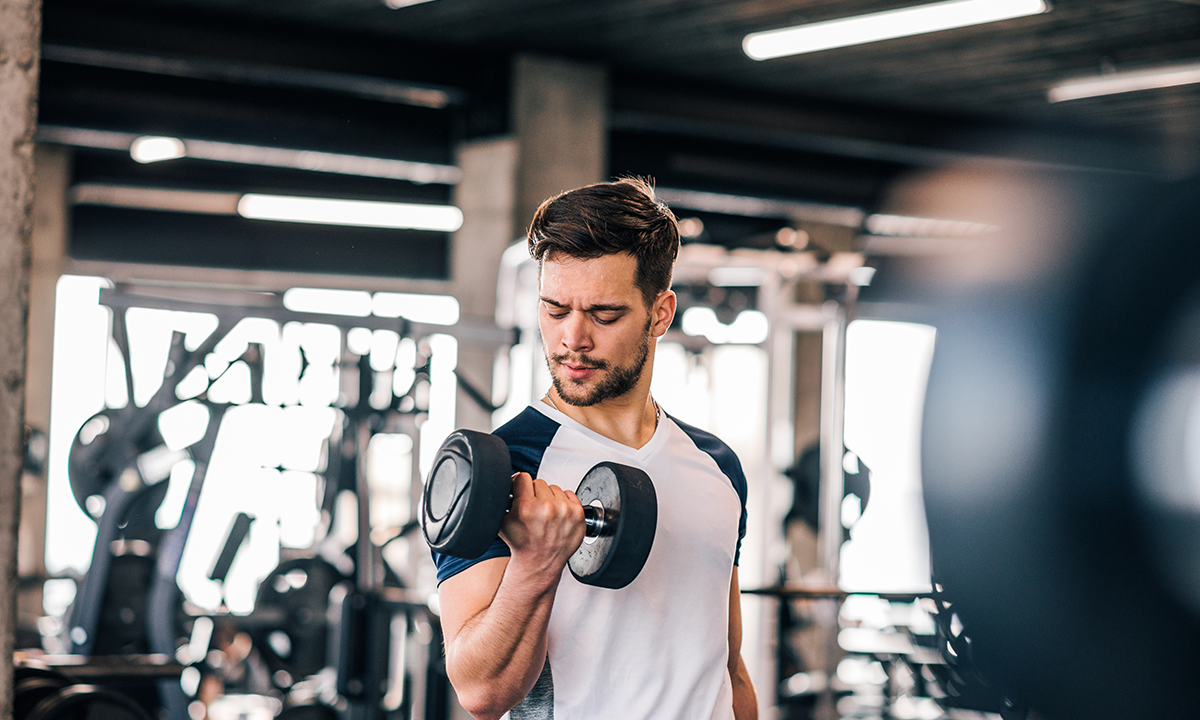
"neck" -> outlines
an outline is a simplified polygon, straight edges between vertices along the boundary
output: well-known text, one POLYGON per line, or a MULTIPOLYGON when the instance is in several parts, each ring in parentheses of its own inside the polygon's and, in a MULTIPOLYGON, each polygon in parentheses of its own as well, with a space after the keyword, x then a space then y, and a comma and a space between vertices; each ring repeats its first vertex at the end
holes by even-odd
POLYGON ((641 388, 640 384, 623 397, 603 401, 592 406, 578 407, 566 403, 552 386, 546 395, 549 404, 586 427, 614 441, 636 449, 645 445, 653 437, 659 421, 659 410, 647 388, 641 388))

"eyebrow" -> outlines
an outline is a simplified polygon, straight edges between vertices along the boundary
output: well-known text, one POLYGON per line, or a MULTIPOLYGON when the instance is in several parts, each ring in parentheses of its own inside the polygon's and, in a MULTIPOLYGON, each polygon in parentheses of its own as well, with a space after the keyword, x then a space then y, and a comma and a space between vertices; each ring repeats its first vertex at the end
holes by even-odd
MULTIPOLYGON (((595 304, 583 308, 584 312, 619 312, 629 310, 629 306, 622 304, 595 304)), ((558 308, 569 309, 569 306, 544 296, 539 296, 540 301, 558 308)))

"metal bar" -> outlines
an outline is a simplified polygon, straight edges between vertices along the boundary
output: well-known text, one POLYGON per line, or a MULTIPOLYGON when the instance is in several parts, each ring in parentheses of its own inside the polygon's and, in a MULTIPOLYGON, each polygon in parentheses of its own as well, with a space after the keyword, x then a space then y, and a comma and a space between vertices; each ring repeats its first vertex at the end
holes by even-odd
POLYGON ((465 103, 466 95, 461 89, 355 74, 246 62, 239 62, 197 57, 171 57, 49 43, 42 46, 42 60, 168 76, 272 87, 286 87, 327 91, 366 98, 377 101, 440 109, 465 103))
POLYGON ((830 582, 837 584, 839 572, 840 551, 843 529, 841 523, 841 503, 844 490, 844 477, 842 465, 843 447, 845 356, 845 335, 847 316, 845 307, 829 305, 833 315, 825 324, 822 343, 822 368, 820 458, 821 485, 820 492, 819 536, 822 564, 830 582))
POLYGON ((445 334, 453 336, 462 344, 489 347, 512 345, 518 340, 516 331, 497 327, 491 323, 464 319, 451 326, 411 322, 403 318, 363 317, 318 313, 296 312, 279 305, 247 306, 188 301, 134 293, 105 288, 100 291, 100 303, 115 310, 136 307, 212 314, 222 318, 237 319, 245 317, 259 317, 285 322, 297 322, 332 325, 343 328, 389 329, 406 336, 424 337, 433 334, 445 334))
MULTIPOLYGON (((843 432, 845 361, 845 337, 847 314, 845 307, 832 302, 826 304, 831 316, 824 326, 822 344, 821 421, 820 440, 820 474, 818 543, 823 569, 830 584, 837 585, 839 577, 841 544, 843 531, 840 515, 844 488, 842 461, 844 447, 843 432)), ((823 627, 825 678, 832 679, 836 672, 838 656, 838 607, 840 599, 831 598, 823 627)), ((837 715, 831 681, 819 699, 815 717, 824 720, 833 720, 837 715)))
POLYGON ((358 517, 358 534, 356 558, 357 564, 357 589, 364 592, 376 592, 383 588, 383 573, 376 560, 376 549, 370 538, 371 527, 370 518, 370 485, 368 475, 368 448, 371 435, 369 424, 365 418, 356 418, 351 421, 354 425, 356 457, 356 486, 358 517))

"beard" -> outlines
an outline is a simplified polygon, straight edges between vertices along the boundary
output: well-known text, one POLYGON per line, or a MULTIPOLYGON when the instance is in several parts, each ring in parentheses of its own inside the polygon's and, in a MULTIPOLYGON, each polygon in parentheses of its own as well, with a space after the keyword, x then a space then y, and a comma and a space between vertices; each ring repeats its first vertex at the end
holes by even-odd
POLYGON ((641 378, 649 353, 649 321, 638 348, 636 358, 627 365, 614 367, 606 361, 591 358, 584 354, 576 356, 547 354, 547 363, 555 390, 560 398, 569 405, 577 407, 589 407, 606 400, 618 398, 630 392, 641 378), (569 360, 573 364, 583 365, 601 371, 608 371, 604 378, 592 388, 579 393, 581 383, 574 380, 561 378, 554 371, 554 366, 569 360))

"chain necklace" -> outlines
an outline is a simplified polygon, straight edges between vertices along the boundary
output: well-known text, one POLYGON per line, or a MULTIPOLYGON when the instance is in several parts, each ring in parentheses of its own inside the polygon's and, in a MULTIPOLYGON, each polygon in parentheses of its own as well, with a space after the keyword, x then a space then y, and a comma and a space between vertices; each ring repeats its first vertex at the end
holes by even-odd
MULTIPOLYGON (((651 397, 651 400, 654 405, 656 410, 655 423, 655 430, 657 430, 661 417, 661 408, 657 402, 651 397)), ((558 407, 553 398, 547 392, 544 397, 557 411, 562 412, 558 407)))

